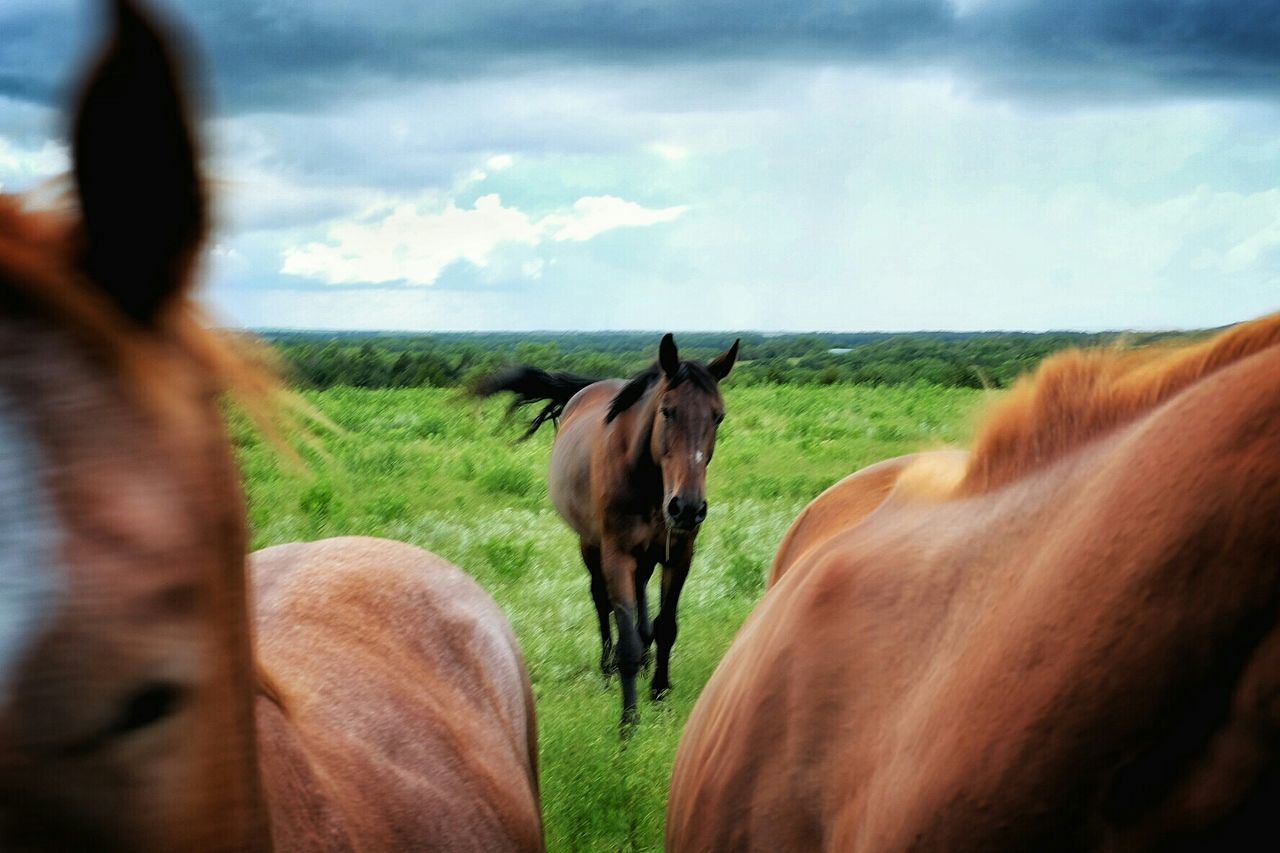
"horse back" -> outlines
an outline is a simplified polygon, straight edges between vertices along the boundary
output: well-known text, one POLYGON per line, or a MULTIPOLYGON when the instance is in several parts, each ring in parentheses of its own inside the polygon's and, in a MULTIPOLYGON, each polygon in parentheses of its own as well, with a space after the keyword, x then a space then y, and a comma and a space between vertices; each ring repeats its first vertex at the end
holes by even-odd
POLYGON ((347 538, 269 548, 251 555, 260 693, 257 705, 263 775, 276 845, 282 849, 372 849, 527 850, 542 850, 533 700, 522 657, 504 614, 482 589, 459 570, 434 555, 405 544, 368 538, 347 538))
POLYGON ((1133 422, 991 492, 890 500, 871 516, 803 553, 757 607, 705 689, 685 730, 673 774, 667 838, 669 849, 1149 849, 1176 843, 1195 849, 1276 849, 1270 811, 1280 790, 1280 710, 1270 698, 1280 691, 1280 527, 1280 385, 1280 349, 1227 368, 1133 422))
POLYGON ((781 542, 773 560, 766 586, 771 588, 793 564, 812 548, 858 524, 882 505, 898 485, 905 472, 912 471, 906 479, 916 493, 926 477, 933 481, 953 482, 957 471, 962 470, 967 453, 958 451, 936 451, 928 453, 909 454, 880 462, 851 474, 827 489, 810 503, 794 521, 781 542))

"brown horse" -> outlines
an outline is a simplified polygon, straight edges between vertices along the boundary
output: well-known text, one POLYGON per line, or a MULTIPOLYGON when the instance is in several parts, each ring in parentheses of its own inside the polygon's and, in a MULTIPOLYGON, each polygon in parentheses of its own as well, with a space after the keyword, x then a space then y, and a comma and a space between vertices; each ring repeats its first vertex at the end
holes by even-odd
POLYGON ((601 668, 607 675, 615 664, 622 681, 624 731, 637 720, 635 678, 651 642, 658 648, 650 696, 657 701, 670 692, 669 657, 678 633, 677 606, 692 560, 697 532, 707 513, 705 477, 725 410, 718 383, 731 372, 740 342, 707 364, 681 360, 672 334, 662 337, 657 364, 632 379, 595 381, 565 374, 550 374, 531 368, 518 368, 487 381, 479 390, 486 395, 509 390, 517 395, 513 406, 548 400, 527 434, 549 419, 562 420, 553 446, 549 480, 550 497, 562 517, 579 538, 582 557, 589 571, 602 645, 601 668), (648 615, 646 586, 658 563, 663 565, 660 612, 652 623, 648 615), (609 619, 611 611, 617 624, 618 641, 615 649, 609 619))
POLYGON ((187 287, 206 222, 204 191, 168 42, 132 3, 119 0, 114 40, 86 88, 75 123, 74 151, 81 215, 29 214, 11 197, 0 203, 0 850, 160 850, 375 849, 538 850, 542 847, 532 698, 520 652, 502 612, 474 582, 439 558, 407 545, 366 538, 288 545, 260 552, 246 571, 244 514, 235 470, 216 402, 222 387, 257 383, 197 322, 187 287))
POLYGON ((809 850, 1276 849, 1280 842, 1273 814, 1280 792, 1280 339, 1279 315, 1235 328, 1208 342, 1182 348, 1072 353, 1053 358, 995 410, 971 454, 927 454, 881 463, 833 487, 805 511, 783 542, 768 590, 703 692, 684 733, 674 768, 666 838, 669 850, 809 850))

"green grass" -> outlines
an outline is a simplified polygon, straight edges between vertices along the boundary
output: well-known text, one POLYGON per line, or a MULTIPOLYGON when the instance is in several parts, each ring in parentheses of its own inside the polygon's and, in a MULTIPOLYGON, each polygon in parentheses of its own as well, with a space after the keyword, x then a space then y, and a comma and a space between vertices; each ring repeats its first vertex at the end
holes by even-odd
MULTIPOLYGON (((246 475, 254 549, 282 542, 351 534, 381 536, 413 543, 440 554, 473 575, 505 609, 523 646, 538 703, 543 801, 548 845, 552 851, 661 850, 667 788, 678 738, 699 692, 762 592, 764 576, 781 536, 804 505, 826 487, 867 463, 914 450, 966 441, 980 392, 932 387, 732 387, 732 379, 725 388, 728 411, 709 476, 710 511, 680 607, 681 634, 672 659, 673 695, 659 706, 642 699, 640 728, 626 744, 618 741, 619 691, 616 681, 606 684, 597 669, 599 645, 587 579, 575 539, 548 504, 545 477, 552 430, 517 445, 517 427, 502 420, 502 402, 478 403, 446 390, 418 389, 365 391, 337 389, 307 395, 343 432, 301 449, 309 470, 294 470, 241 423, 233 424, 233 437, 246 475)), ((649 598, 656 613, 656 580, 649 598)))

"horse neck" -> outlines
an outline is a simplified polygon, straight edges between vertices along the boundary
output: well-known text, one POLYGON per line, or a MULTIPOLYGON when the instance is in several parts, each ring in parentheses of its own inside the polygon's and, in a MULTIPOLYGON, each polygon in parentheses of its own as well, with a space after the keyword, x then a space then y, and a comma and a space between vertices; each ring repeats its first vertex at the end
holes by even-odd
POLYGON ((637 492, 654 492, 654 502, 660 505, 662 489, 662 473, 660 463, 654 458, 652 450, 653 426, 662 381, 658 381, 630 410, 623 414, 619 421, 625 441, 627 483, 637 492))

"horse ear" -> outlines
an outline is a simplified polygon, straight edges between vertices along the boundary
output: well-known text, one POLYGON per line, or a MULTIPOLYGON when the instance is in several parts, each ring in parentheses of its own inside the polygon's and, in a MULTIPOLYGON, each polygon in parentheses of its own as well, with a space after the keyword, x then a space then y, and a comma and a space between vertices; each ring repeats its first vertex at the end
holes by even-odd
POLYGON ((85 85, 73 126, 74 169, 83 220, 84 270, 127 315, 144 324, 153 321, 164 302, 181 290, 188 277, 207 226, 205 191, 198 171, 196 147, 188 121, 181 76, 173 54, 183 46, 165 35, 131 0, 114 0, 115 34, 85 85))
POLYGON ((735 339, 735 341, 729 350, 719 356, 707 365, 709 371, 719 382, 728 376, 735 364, 740 343, 740 339, 735 339))
POLYGON ((672 333, 666 333, 661 340, 659 350, 659 364, 668 378, 674 378, 678 371, 680 363, 677 347, 672 333))

